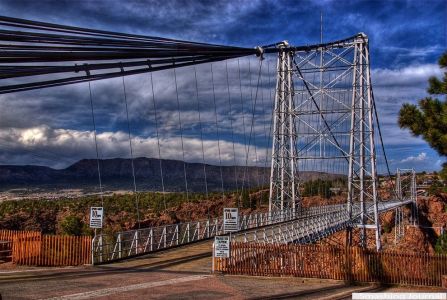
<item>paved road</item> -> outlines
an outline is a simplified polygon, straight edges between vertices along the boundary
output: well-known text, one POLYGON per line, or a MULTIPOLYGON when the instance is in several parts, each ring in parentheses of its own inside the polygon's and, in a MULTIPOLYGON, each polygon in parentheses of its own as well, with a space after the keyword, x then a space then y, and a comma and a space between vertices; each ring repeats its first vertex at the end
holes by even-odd
POLYGON ((276 278, 210 275, 211 263, 211 242, 207 241, 186 247, 156 253, 135 259, 109 265, 97 266, 88 266, 73 268, 39 268, 15 271, 9 270, 0 271, 0 292, 4 300, 11 299, 164 299, 320 299, 340 299, 348 296, 352 291, 375 289, 371 286, 362 286, 352 287, 338 281, 292 278, 276 278))

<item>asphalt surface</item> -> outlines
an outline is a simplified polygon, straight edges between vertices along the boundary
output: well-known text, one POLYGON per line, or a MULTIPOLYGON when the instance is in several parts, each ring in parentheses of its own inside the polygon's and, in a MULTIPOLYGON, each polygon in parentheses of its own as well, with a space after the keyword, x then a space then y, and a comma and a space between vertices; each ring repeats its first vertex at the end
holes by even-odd
MULTIPOLYGON (((383 288, 371 285, 350 286, 340 281, 296 278, 280 278, 237 276, 225 276, 211 274, 211 242, 207 241, 189 246, 156 253, 126 261, 107 265, 60 268, 33 268, 0 270, 0 292, 2 300, 15 299, 168 299, 349 299, 352 292, 389 290, 389 288, 383 288)), ((402 288, 399 290, 419 290, 415 288, 402 288)), ((426 288, 422 290, 433 291, 437 290, 426 288)))

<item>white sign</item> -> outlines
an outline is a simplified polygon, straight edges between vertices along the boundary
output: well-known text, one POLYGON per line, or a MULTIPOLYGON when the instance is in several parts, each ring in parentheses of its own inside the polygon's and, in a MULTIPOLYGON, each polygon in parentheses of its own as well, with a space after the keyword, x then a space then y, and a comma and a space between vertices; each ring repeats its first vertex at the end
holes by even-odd
POLYGON ((231 232, 235 232, 239 230, 239 219, 238 208, 224 208, 224 232, 227 233, 231 232))
POLYGON ((90 227, 93 228, 102 228, 103 224, 103 207, 91 207, 90 214, 90 227))
POLYGON ((230 257, 230 237, 228 236, 215 236, 214 249, 214 257, 216 257, 225 258, 230 257))

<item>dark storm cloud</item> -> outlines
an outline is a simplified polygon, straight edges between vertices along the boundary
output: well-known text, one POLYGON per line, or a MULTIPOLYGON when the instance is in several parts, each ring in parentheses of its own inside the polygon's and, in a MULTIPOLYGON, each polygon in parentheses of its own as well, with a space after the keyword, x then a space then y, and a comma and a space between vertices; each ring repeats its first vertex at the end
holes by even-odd
MULTIPOLYGON (((399 129, 396 124, 397 113, 402 102, 415 102, 425 94, 427 76, 442 74, 436 65, 437 58, 446 48, 446 29, 447 9, 444 1, 204 1, 57 1, 5 0, 0 3, 2 15, 114 31, 249 47, 287 40, 296 45, 319 43, 320 36, 320 11, 324 16, 324 41, 336 40, 364 31, 370 39, 372 75, 376 99, 386 135, 385 139, 393 156, 398 156, 397 147, 415 146, 413 151, 408 150, 407 160, 393 158, 395 166, 405 163, 421 164, 424 159, 439 159, 422 141, 399 129)), ((91 144, 92 121, 87 83, 69 86, 0 96, 0 132, 5 139, 0 157, 0 163, 41 163, 60 166, 74 159, 94 155, 91 144), (48 153, 49 158, 42 160, 37 152, 48 153), (15 140, 6 139, 12 127, 15 140), (42 138, 38 141, 28 138, 33 133, 42 138)), ((241 148, 250 128, 259 60, 252 58, 248 69, 248 60, 244 58, 239 61, 242 81, 242 103, 240 97, 237 60, 228 62, 229 73, 231 112, 229 108, 224 62, 213 64, 217 112, 221 139, 227 141, 226 161, 231 161, 231 142, 233 138, 241 148)), ((173 150, 166 156, 175 157, 171 138, 178 137, 179 131, 177 104, 181 107, 183 133, 188 140, 186 147, 198 147, 199 128, 194 70, 190 67, 177 70, 179 105, 177 101, 172 70, 153 73, 155 100, 157 104, 159 130, 166 149, 173 150)), ((104 156, 128 156, 126 145, 127 120, 121 78, 91 83, 97 128, 101 136, 104 156)), ((132 133, 142 146, 139 151, 142 155, 155 156, 154 148, 155 124, 152 94, 149 74, 125 77, 131 129, 132 133)), ((215 162, 217 158, 215 119, 210 65, 196 66, 198 73, 199 101, 204 138, 210 142, 208 156, 215 162)), ((264 63, 255 115, 254 132, 260 136, 256 142, 266 148, 268 138, 264 132, 270 125, 270 116, 262 114, 270 109, 275 65, 272 57, 269 77, 264 63)))
POLYGON ((392 63, 406 63, 411 53, 411 49, 436 48, 431 55, 420 55, 416 58, 420 62, 431 62, 446 46, 446 21, 447 14, 444 1, 365 1, 173 1, 57 1, 5 0, 0 5, 2 14, 38 20, 117 31, 228 44, 252 47, 279 41, 286 39, 297 45, 309 44, 319 42, 320 12, 324 14, 324 38, 326 41, 347 37, 362 31, 370 36, 373 54, 379 56, 374 59, 374 66, 383 66, 392 63))

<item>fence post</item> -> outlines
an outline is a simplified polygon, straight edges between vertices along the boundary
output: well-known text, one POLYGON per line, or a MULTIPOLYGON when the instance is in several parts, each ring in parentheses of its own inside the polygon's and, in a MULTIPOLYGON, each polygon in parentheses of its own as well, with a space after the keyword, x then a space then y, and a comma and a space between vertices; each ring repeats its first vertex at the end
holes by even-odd
POLYGON ((135 254, 138 254, 139 252, 139 230, 136 230, 135 233, 135 244, 136 246, 135 250, 135 254))
POLYGON ((215 245, 213 241, 212 246, 212 272, 214 275, 215 271, 215 255, 214 257, 215 249, 215 245))
POLYGON ((96 236, 94 236, 92 240, 91 247, 91 259, 92 265, 95 265, 95 259, 94 250, 95 246, 96 236))
POLYGON ((121 233, 119 233, 117 237, 118 249, 118 254, 119 258, 122 258, 122 244, 121 233))

